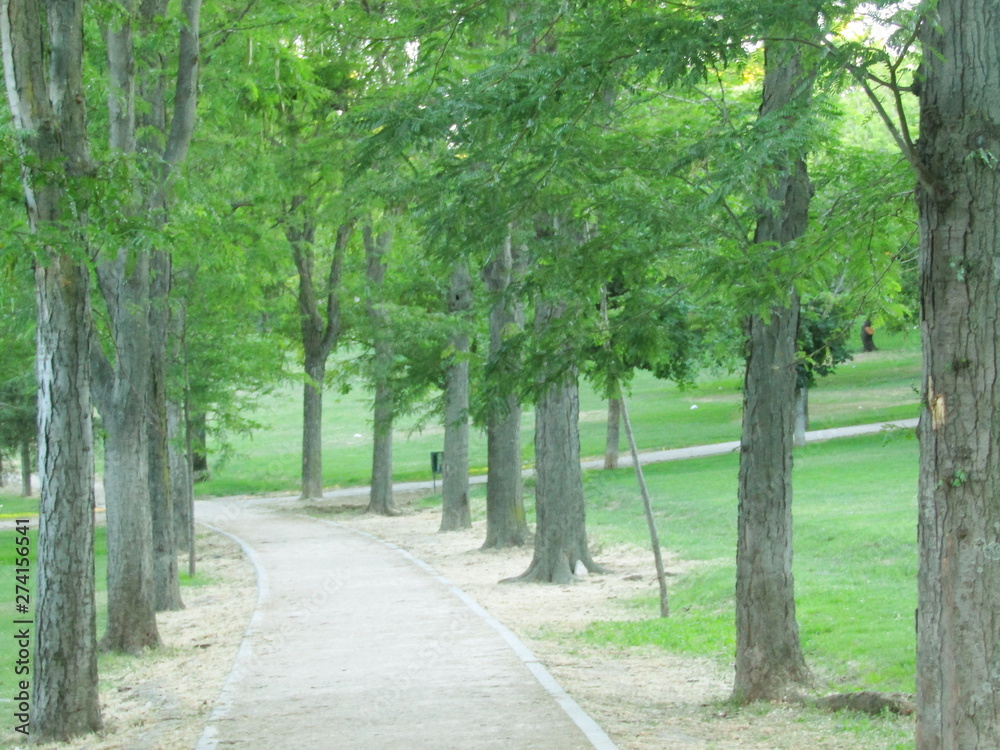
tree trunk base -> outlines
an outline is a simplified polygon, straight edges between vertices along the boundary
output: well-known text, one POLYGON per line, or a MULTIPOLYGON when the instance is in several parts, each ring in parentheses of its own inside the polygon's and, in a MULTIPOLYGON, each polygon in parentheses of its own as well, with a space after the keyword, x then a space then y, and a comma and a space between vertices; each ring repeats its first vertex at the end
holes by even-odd
POLYGON ((568 556, 558 555, 535 558, 524 573, 518 576, 501 580, 501 583, 527 583, 531 582, 565 584, 576 582, 580 580, 576 573, 577 565, 582 563, 589 574, 607 574, 611 571, 593 561, 588 554, 584 553, 571 560, 568 556))
POLYGON ((98 644, 98 651, 105 653, 113 653, 137 655, 148 649, 154 649, 159 648, 163 645, 155 626, 152 631, 138 632, 131 630, 124 629, 120 632, 108 630, 98 644))
POLYGON ((529 543, 533 544, 534 540, 532 535, 526 534, 522 529, 513 529, 507 532, 496 532, 488 534, 486 539, 480 549, 482 551, 505 549, 517 547, 522 547, 529 543))

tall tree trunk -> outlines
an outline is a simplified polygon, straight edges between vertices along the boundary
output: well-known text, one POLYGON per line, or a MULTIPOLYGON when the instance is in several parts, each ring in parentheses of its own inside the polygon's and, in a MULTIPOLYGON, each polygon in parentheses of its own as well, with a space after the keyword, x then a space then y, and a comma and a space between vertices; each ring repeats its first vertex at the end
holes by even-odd
POLYGON ((167 420, 171 489, 173 500, 173 530, 175 550, 186 552, 190 549, 192 533, 192 478, 189 459, 186 448, 187 442, 184 415, 184 405, 172 398, 167 405, 167 420))
POLYGON ((983 750, 1000 747, 1000 452, 996 447, 997 426, 1000 422, 1000 332, 996 326, 1000 316, 1000 170, 1000 38, 995 24, 1000 7, 995 0, 939 0, 932 21, 921 26, 924 54, 919 154, 923 172, 918 195, 921 235, 921 275, 924 409, 920 421, 921 462, 919 488, 919 595, 917 651, 917 750, 983 750))
MULTIPOLYGON (((514 580, 566 583, 574 579, 578 563, 582 563, 589 572, 603 572, 603 568, 594 562, 588 550, 585 523, 585 501, 583 488, 578 429, 579 413, 579 397, 576 371, 570 371, 560 380, 548 383, 543 389, 535 410, 535 466, 536 478, 535 495, 536 525, 534 556, 526 572, 514 580)), ((536 327, 544 327, 565 312, 565 304, 552 304, 539 298, 536 302, 536 327)))
POLYGON ((446 365, 445 382, 445 410, 444 459, 442 477, 442 516, 440 531, 449 531, 471 527, 471 514, 469 498, 469 335, 465 329, 466 317, 472 305, 472 291, 470 274, 464 262, 460 262, 451 279, 448 304, 449 312, 461 321, 462 329, 451 338, 452 360, 446 365))
POLYGON ((382 288, 386 269, 385 257, 392 240, 391 230, 385 229, 376 237, 370 224, 363 227, 363 238, 366 256, 366 277, 368 284, 367 312, 372 331, 374 355, 373 362, 374 398, 374 442, 370 499, 367 512, 383 515, 394 515, 396 511, 394 504, 392 488, 392 429, 395 411, 394 394, 391 376, 393 349, 388 316, 381 303, 382 288))
MULTIPOLYGON (((487 529, 483 549, 501 548, 524 545, 529 537, 524 508, 520 430, 521 422, 521 405, 515 393, 499 398, 500 403, 492 407, 487 414, 487 445, 488 465, 487 488, 487 529)), ((509 236, 501 249, 490 263, 483 269, 482 276, 488 292, 493 296, 489 314, 490 354, 491 369, 497 385, 502 385, 507 368, 499 361, 505 341, 511 330, 521 330, 524 325, 523 307, 517 298, 508 291, 518 264, 509 236)))
POLYGON ((734 695, 739 702, 782 698, 789 684, 805 682, 809 677, 800 646, 796 619, 792 570, 792 493, 791 476, 794 409, 793 394, 796 376, 796 331, 799 307, 794 303, 791 308, 774 308, 769 322, 754 316, 748 324, 748 355, 744 389, 742 447, 739 476, 739 529, 737 555, 736 609, 737 621, 737 656, 734 695))
MULTIPOLYGON (((807 682, 810 678, 801 650, 796 619, 792 570, 792 460, 799 300, 793 292, 787 303, 773 306, 768 320, 753 314, 747 322, 747 350, 739 486, 736 610, 737 646, 734 698, 739 702, 781 698, 790 684, 807 682)), ((808 207, 812 193, 803 154, 789 153, 787 170, 775 176, 768 190, 772 207, 763 210, 758 220, 754 242, 785 244, 803 235, 808 225, 808 207)), ((809 97, 811 81, 803 71, 798 48, 791 43, 772 43, 765 49, 765 76, 761 118, 794 117, 782 112, 788 107, 801 106, 809 97)))
POLYGON ((330 267, 325 279, 325 293, 316 289, 314 275, 315 258, 314 254, 315 222, 308 212, 309 205, 305 196, 298 196, 293 199, 289 212, 285 232, 291 248, 299 279, 298 300, 306 377, 303 396, 302 498, 317 499, 322 497, 322 399, 327 359, 335 347, 340 335, 339 291, 344 257, 348 241, 353 231, 353 222, 342 224, 339 228, 330 267), (319 301, 321 296, 325 299, 321 310, 319 301))
POLYGON ((620 427, 622 419, 622 403, 620 398, 612 397, 608 403, 608 410, 604 469, 618 469, 620 434, 620 427))
POLYGON ((31 233, 62 233, 67 245, 78 244, 74 257, 64 254, 64 245, 46 246, 35 270, 37 314, 38 445, 40 488, 31 718, 32 739, 66 741, 72 736, 101 729, 97 667, 94 562, 94 480, 90 355, 91 336, 90 281, 80 224, 87 220, 71 194, 77 180, 91 173, 83 79, 83 1, 71 0, 45 7, 36 0, 0 0, 0 41, 8 100, 19 140, 25 201, 31 233), (49 176, 37 182, 33 164, 44 164, 49 176))
POLYGON ((38 321, 37 325, 39 394, 38 398, 40 490, 33 679, 34 690, 31 711, 32 736, 38 739, 66 741, 73 735, 99 730, 102 726, 98 693, 94 556, 94 486, 92 409, 90 387, 89 273, 86 268, 60 258, 36 270, 38 289, 38 321))
POLYGON ((108 623, 101 645, 104 650, 132 653, 160 645, 155 616, 152 543, 153 539, 149 481, 148 410, 150 406, 150 335, 146 305, 149 300, 149 254, 144 251, 132 252, 124 248, 113 261, 109 260, 98 266, 99 287, 106 304, 115 360, 109 362, 96 339, 92 348, 95 401, 103 419, 105 434, 105 463, 104 480, 107 515, 108 583, 108 623))
MULTIPOLYGON (((113 366, 98 347, 93 348, 101 383, 101 409, 108 435, 105 478, 107 491, 109 571, 109 620, 102 646, 110 650, 131 652, 160 644, 155 622, 155 608, 180 608, 167 451, 165 361, 169 314, 170 259, 166 252, 153 241, 126 247, 98 264, 99 287, 106 304, 115 360, 113 366), (147 453, 141 460, 135 455, 136 449, 147 453)), ((182 0, 183 23, 178 24, 177 69, 170 116, 167 103, 167 55, 162 41, 167 27, 167 0, 150 0, 128 8, 105 29, 110 85, 108 90, 109 144, 114 153, 137 156, 133 194, 122 201, 126 211, 147 217, 151 230, 159 230, 167 223, 168 199, 173 170, 184 160, 192 135, 197 92, 200 0, 182 0), (133 43, 133 22, 139 26, 140 44, 133 43)))
POLYGON ((173 344, 170 356, 171 369, 183 371, 181 394, 173 393, 167 401, 167 426, 168 456, 173 504, 173 528, 175 550, 188 552, 193 549, 193 477, 189 452, 190 439, 187 422, 188 381, 186 359, 187 310, 185 301, 181 300, 171 317, 171 328, 173 344))
POLYGON ((21 485, 21 495, 25 497, 30 497, 32 493, 32 479, 33 467, 31 457, 31 444, 27 441, 22 441, 20 449, 21 485))
POLYGON ((150 401, 147 411, 151 516, 152 526, 154 592, 156 611, 176 611, 184 608, 180 592, 174 523, 173 497, 168 445, 166 364, 167 356, 167 338, 170 328, 169 292, 170 288, 171 264, 169 256, 162 252, 155 252, 151 262, 151 296, 149 312, 150 344, 150 401))
POLYGON ((808 387, 797 386, 795 392, 795 418, 794 437, 793 442, 796 447, 801 447, 806 445, 806 433, 808 429, 809 420, 808 415, 808 395, 809 391, 808 387))

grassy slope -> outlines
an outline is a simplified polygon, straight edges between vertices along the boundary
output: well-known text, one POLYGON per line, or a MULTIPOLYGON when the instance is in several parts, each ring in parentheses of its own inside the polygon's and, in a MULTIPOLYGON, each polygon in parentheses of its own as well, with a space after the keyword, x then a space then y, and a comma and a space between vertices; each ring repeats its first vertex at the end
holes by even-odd
MULTIPOLYGON (((920 346, 915 334, 878 339, 883 350, 841 365, 836 374, 821 381, 810 397, 811 428, 818 429, 917 416, 920 346)), ((740 377, 707 375, 686 391, 642 373, 636 377, 629 402, 635 432, 641 449, 671 448, 739 439, 740 426, 740 377)), ((236 454, 222 466, 213 465, 213 479, 196 487, 200 496, 296 491, 299 487, 301 432, 301 394, 298 388, 287 387, 266 398, 254 417, 265 426, 251 436, 239 436, 232 442, 236 454)), ((325 399, 323 435, 324 451, 324 485, 329 488, 362 485, 369 482, 372 444, 368 395, 360 388, 345 396, 329 391, 325 399)), ((442 449, 443 428, 435 424, 418 433, 408 434, 413 422, 402 420, 394 445, 394 475, 397 480, 429 479, 429 452, 442 449)), ((586 387, 581 394, 581 453, 586 457, 603 455, 606 424, 606 404, 586 387)), ((485 436, 480 430, 471 431, 470 458, 474 473, 485 471, 486 455, 485 436)), ((524 414, 522 438, 525 463, 533 461, 532 414, 524 414)))

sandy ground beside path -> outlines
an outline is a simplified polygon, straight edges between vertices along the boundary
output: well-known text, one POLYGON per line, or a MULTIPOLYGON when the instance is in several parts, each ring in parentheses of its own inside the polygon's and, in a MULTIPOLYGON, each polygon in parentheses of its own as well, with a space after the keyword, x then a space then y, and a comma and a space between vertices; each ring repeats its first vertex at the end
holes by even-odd
MULTIPOLYGON (((50 750, 190 750, 195 746, 232 665, 257 599, 255 573, 237 544, 215 533, 199 532, 197 571, 204 584, 181 589, 185 610, 158 614, 158 627, 164 647, 136 658, 116 656, 102 658, 100 665, 100 699, 105 731, 63 744, 33 744, 20 746, 50 750)), ((18 736, 5 725, 0 747, 18 747, 18 736)))

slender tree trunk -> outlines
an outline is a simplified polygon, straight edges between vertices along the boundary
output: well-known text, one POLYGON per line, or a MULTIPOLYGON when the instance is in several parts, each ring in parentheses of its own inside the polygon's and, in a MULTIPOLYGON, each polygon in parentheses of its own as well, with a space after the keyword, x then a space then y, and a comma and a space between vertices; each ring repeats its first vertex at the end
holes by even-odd
POLYGON ((942 0, 936 4, 934 19, 922 26, 924 56, 919 155, 924 172, 918 194, 921 235, 921 274, 924 408, 919 427, 921 454, 919 490, 919 605, 917 621, 917 750, 985 750, 1000 747, 1000 453, 996 444, 1000 413, 1000 333, 996 324, 1000 317, 1000 170, 1000 38, 996 26, 1000 5, 994 0, 942 0))
MULTIPOLYGON (((583 488, 578 429, 579 413, 579 397, 576 371, 566 373, 562 380, 549 383, 543 390, 535 408, 535 449, 536 483, 535 492, 536 528, 534 554, 527 571, 514 580, 565 583, 574 580, 578 563, 582 563, 589 572, 604 572, 603 568, 593 561, 588 548, 585 524, 585 501, 583 488)), ((544 327, 565 312, 565 304, 553 305, 539 298, 536 302, 536 327, 544 327)))
POLYGON ((31 447, 29 442, 25 441, 21 443, 20 452, 21 480, 21 495, 24 497, 30 497, 32 493, 32 472, 31 447))
MULTIPOLYGON (((97 345, 93 351, 101 386, 99 404, 108 435, 105 478, 108 510, 108 628, 101 645, 108 650, 133 652, 160 644, 155 621, 155 608, 175 609, 181 606, 177 575, 166 429, 166 338, 169 327, 170 256, 151 239, 121 247, 115 257, 105 257, 98 265, 99 288, 107 306, 114 362, 110 363, 97 345), (147 453, 139 459, 136 450, 147 453)), ((107 21, 109 144, 114 153, 131 157, 135 170, 131 194, 122 197, 125 212, 147 217, 151 230, 159 230, 166 224, 172 171, 184 160, 192 135, 197 93, 200 0, 181 0, 182 23, 178 24, 177 67, 170 115, 167 102, 167 52, 163 43, 167 30, 167 0, 147 0, 107 21), (133 23, 139 31, 139 44, 133 42, 133 23)))
POLYGON ((453 272, 449 293, 449 312, 454 316, 462 318, 463 330, 455 334, 451 340, 452 356, 445 373, 445 411, 444 460, 442 476, 442 516, 440 531, 449 531, 471 527, 471 514, 469 500, 469 334, 464 328, 465 318, 472 305, 471 277, 466 266, 462 264, 453 272))
MULTIPOLYGON (((768 320, 752 314, 747 324, 747 356, 743 403, 742 441, 740 467, 736 597, 737 652, 734 698, 739 702, 782 698, 789 685, 808 682, 810 678, 801 650, 796 619, 792 567, 792 452, 794 435, 797 340, 799 301, 793 292, 785 305, 775 305, 768 320)), ((768 192, 773 207, 761 211, 754 242, 786 244, 803 235, 808 225, 808 207, 812 192, 803 155, 792 153, 787 170, 774 176, 768 192)), ((782 111, 808 100, 811 83, 802 68, 799 49, 790 43, 772 43, 765 50, 765 77, 761 118, 792 117, 782 111)))
POLYGON ((737 626, 737 651, 735 697, 741 702, 781 698, 790 684, 805 682, 809 677, 800 646, 795 611, 792 560, 791 472, 794 411, 793 393, 796 376, 796 335, 798 307, 775 309, 768 323, 755 316, 749 322, 747 371, 745 377, 742 449, 739 477, 739 525, 736 602, 737 626))
MULTIPOLYGON (((487 488, 487 531, 483 549, 500 548, 525 545, 528 537, 528 529, 524 510, 520 426, 521 422, 521 405, 516 395, 508 394, 487 413, 487 443, 488 465, 487 488)), ((505 340, 511 330, 522 330, 524 323, 523 307, 514 295, 508 292, 517 264, 509 236, 496 256, 483 270, 482 276, 488 291, 494 297, 489 311, 490 359, 494 379, 501 385, 509 367, 504 367, 500 360, 505 340)))
POLYGON ((168 444, 166 362, 167 358, 167 338, 170 328, 169 292, 170 288, 171 264, 169 256, 163 252, 155 252, 151 261, 151 302, 149 312, 150 346, 150 402, 147 411, 151 516, 152 524, 154 591, 156 611, 176 611, 184 608, 180 592, 174 523, 173 497, 168 444))
POLYGON ((147 483, 134 478, 148 476, 148 446, 145 437, 145 423, 137 410, 145 405, 128 404, 114 419, 105 420, 105 482, 108 550, 108 613, 107 628, 101 643, 102 650, 135 654, 145 649, 161 645, 155 618, 155 589, 153 576, 152 523, 147 483))
POLYGON ((323 490, 322 471, 322 385, 325 379, 326 357, 318 358, 307 353, 305 366, 306 374, 303 397, 303 417, 304 421, 302 463, 302 498, 307 499, 317 499, 322 497, 323 490))
POLYGON ((187 441, 184 416, 184 405, 171 398, 167 405, 167 420, 171 489, 173 500, 173 530, 175 550, 187 552, 191 546, 192 504, 192 479, 186 447, 187 441))
POLYGON ((394 410, 393 393, 391 386, 385 382, 378 382, 376 386, 374 408, 374 442, 370 502, 366 511, 382 515, 394 515, 396 511, 393 498, 392 481, 392 460, 393 414, 394 410))
POLYGON ((336 345, 340 334, 339 290, 345 251, 354 226, 352 221, 339 227, 330 267, 325 280, 325 294, 317 292, 314 276, 315 259, 314 254, 315 222, 308 212, 309 205, 305 196, 297 196, 292 202, 286 226, 286 237, 290 243, 299 279, 298 300, 306 379, 303 398, 302 498, 317 499, 322 497, 323 472, 322 465, 322 399, 327 359, 336 345), (320 296, 324 297, 323 310, 319 302, 320 296))
POLYGON ((114 261, 107 261, 98 267, 99 285, 107 306, 115 360, 110 363, 96 341, 92 347, 95 401, 102 416, 106 435, 104 480, 107 515, 108 583, 108 623, 101 645, 104 650, 132 653, 160 645, 155 616, 155 588, 153 574, 153 537, 149 477, 148 413, 151 388, 149 326, 146 308, 149 298, 149 254, 143 251, 132 253, 123 249, 114 261))
POLYGON ((806 433, 808 429, 809 420, 808 415, 808 388, 797 386, 795 392, 795 417, 794 438, 793 442, 796 447, 801 447, 806 445, 806 433))
POLYGON ((396 511, 394 504, 392 488, 392 429, 395 411, 394 394, 391 378, 393 350, 388 316, 380 301, 386 268, 385 256, 392 242, 392 232, 386 228, 376 238, 370 224, 363 227, 363 238, 366 255, 366 277, 369 288, 367 307, 369 321, 372 328, 374 356, 373 375, 375 395, 374 404, 374 440, 370 502, 366 511, 382 515, 394 515, 396 511))
POLYGON ((32 739, 65 741, 73 736, 101 729, 97 668, 94 563, 94 476, 90 357, 91 323, 89 270, 79 259, 87 256, 80 225, 86 223, 86 213, 75 209, 73 192, 77 180, 91 173, 83 79, 83 1, 69 0, 44 7, 36 0, 0 0, 0 41, 8 101, 18 137, 25 202, 31 233, 61 233, 65 242, 77 244, 75 258, 65 254, 64 245, 47 246, 35 270, 37 314, 38 447, 40 487, 32 693, 30 716, 32 739), (34 164, 43 164, 49 176, 36 182, 34 164))
POLYGON ((190 443, 186 416, 188 395, 188 380, 186 362, 186 339, 187 313, 186 304, 182 299, 171 317, 171 328, 173 344, 170 356, 171 368, 183 372, 181 394, 174 393, 168 400, 166 408, 167 424, 168 456, 173 504, 173 531, 176 551, 189 551, 193 544, 193 478, 188 447, 190 443))
POLYGON ((521 406, 516 396, 510 395, 505 400, 506 414, 502 416, 492 415, 487 425, 488 474, 487 479, 487 533, 482 549, 522 546, 528 541, 528 527, 524 508, 521 451, 521 406))
POLYGON ((609 399, 608 408, 606 443, 604 465, 605 470, 618 468, 620 435, 620 426, 622 419, 622 403, 620 398, 613 397, 609 399))

